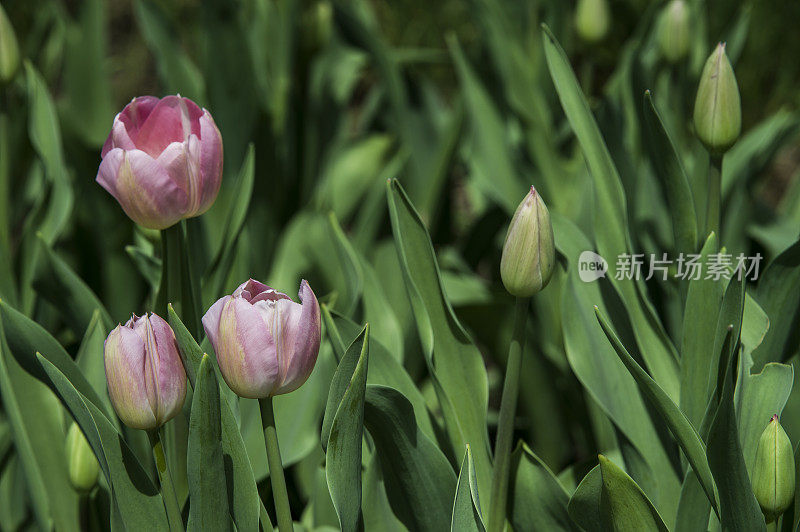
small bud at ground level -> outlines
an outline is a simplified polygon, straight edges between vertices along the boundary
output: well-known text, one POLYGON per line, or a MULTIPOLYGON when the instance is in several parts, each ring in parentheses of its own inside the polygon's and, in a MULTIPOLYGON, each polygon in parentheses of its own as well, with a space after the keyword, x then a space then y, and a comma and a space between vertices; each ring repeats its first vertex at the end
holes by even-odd
POLYGON ((69 429, 66 440, 66 452, 68 461, 69 475, 70 482, 77 492, 89 492, 96 484, 99 472, 99 464, 89 444, 79 426, 73 422, 69 429))
POLYGON ((672 0, 664 9, 662 13, 659 31, 659 43, 662 54, 666 60, 672 63, 676 63, 685 57, 688 53, 690 41, 689 36, 690 25, 689 8, 684 0, 672 0))
POLYGON ((507 233, 501 260, 501 278, 508 292, 519 297, 530 297, 546 286, 553 272, 555 257, 554 238, 548 210, 536 189, 532 186, 529 194, 524 198, 514 214, 507 233))
POLYGON ((761 435, 752 472, 752 488, 767 522, 772 522, 785 512, 794 503, 795 481, 795 465, 792 445, 776 414, 761 435))
POLYGON ((741 112, 740 97, 735 75, 725 52, 725 43, 720 43, 705 63, 700 79, 694 110, 694 125, 697 136, 710 152, 717 155, 724 153, 735 143, 739 136, 741 129, 741 112))
POLYGON ((12 79, 19 67, 20 61, 18 44, 14 30, 1 4, 0 5, 0 85, 6 83, 12 79))
POLYGON ((578 35, 583 40, 589 43, 596 43, 602 40, 607 34, 610 27, 610 17, 609 8, 606 0, 579 0, 576 8, 575 17, 575 24, 578 35))

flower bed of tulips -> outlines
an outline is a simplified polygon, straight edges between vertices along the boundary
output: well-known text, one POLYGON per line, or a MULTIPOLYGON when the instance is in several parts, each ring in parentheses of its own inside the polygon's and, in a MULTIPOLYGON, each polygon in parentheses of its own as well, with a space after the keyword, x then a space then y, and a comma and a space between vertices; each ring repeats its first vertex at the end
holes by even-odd
POLYGON ((439 48, 397 46, 382 30, 388 7, 375 2, 256 0, 169 3, 41 0, 35 7, 0 5, 0 531, 160 530, 526 531, 799 530, 800 496, 796 488, 800 431, 800 388, 792 385, 800 352, 800 113, 790 105, 772 109, 782 93, 762 94, 739 81, 748 68, 773 74, 746 53, 763 29, 750 24, 764 9, 745 2, 726 5, 680 0, 651 3, 593 0, 517 3, 494 0, 444 3, 469 29, 435 36, 439 48))

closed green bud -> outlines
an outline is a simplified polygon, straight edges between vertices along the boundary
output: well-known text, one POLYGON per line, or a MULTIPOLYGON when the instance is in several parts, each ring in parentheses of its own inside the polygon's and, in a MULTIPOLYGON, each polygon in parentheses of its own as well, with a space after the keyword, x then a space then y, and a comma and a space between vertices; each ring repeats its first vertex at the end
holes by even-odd
POLYGON ((717 155, 724 154, 738 139, 741 129, 741 112, 739 91, 733 70, 725 52, 725 43, 720 43, 705 63, 700 79, 694 110, 694 124, 697 135, 710 153, 717 155))
POLYGON ((575 12, 575 24, 577 32, 580 38, 589 43, 596 43, 602 40, 607 35, 610 25, 610 15, 607 0, 579 0, 575 12))
POLYGON ((517 209, 509 226, 504 245, 501 261, 501 278, 508 292, 519 297, 528 297, 538 292, 547 285, 553 272, 555 259, 554 238, 548 210, 537 191, 532 187, 517 209))
POLYGON ((666 60, 672 63, 676 63, 683 59, 688 53, 690 41, 689 34, 690 27, 689 9, 684 0, 671 0, 662 13, 659 31, 659 43, 662 54, 666 60))
POLYGON ((19 50, 14 30, 1 4, 0 5, 0 84, 5 84, 13 78, 20 64, 19 50))
POLYGON ((89 444, 78 425, 73 422, 68 432, 66 442, 66 451, 67 455, 70 481, 75 490, 79 492, 88 492, 94 487, 97 481, 99 470, 99 464, 89 444))
POLYGON ((767 522, 772 522, 782 514, 793 504, 795 488, 795 465, 792 445, 787 435, 778 420, 778 416, 774 415, 760 438, 752 473, 752 487, 767 522))

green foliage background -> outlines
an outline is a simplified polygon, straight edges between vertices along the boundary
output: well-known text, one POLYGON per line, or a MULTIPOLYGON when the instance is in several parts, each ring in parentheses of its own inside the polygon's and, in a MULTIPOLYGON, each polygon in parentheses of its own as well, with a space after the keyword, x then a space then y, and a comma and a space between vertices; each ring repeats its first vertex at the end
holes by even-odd
MULTIPOLYGON (((690 529, 710 516, 709 492, 719 489, 720 519, 742 524, 753 515, 730 515, 731 508, 753 509, 747 478, 759 434, 776 411, 795 445, 800 439, 800 393, 792 390, 800 311, 800 126, 798 4, 794 2, 692 2, 691 55, 676 66, 662 61, 656 40, 661 2, 614 0, 610 35, 592 46, 575 36, 572 2, 489 0, 426 2, 243 0, 105 2, 104 0, 3 2, 24 59, 16 76, 0 89, 0 398, 0 527, 5 530, 86 527, 96 529, 157 511, 161 500, 129 479, 154 478, 146 437, 119 425, 108 404, 102 367, 102 341, 113 325, 148 309, 160 275, 159 234, 136 227, 95 180, 100 151, 115 114, 135 95, 181 93, 211 111, 225 139, 225 171, 221 193, 211 212, 187 222, 192 269, 202 281, 202 310, 251 276, 293 296, 301 277, 308 279, 323 305, 325 337, 316 370, 305 386, 275 402, 294 518, 310 529, 341 526, 346 505, 332 488, 328 434, 344 392, 330 403, 341 361, 350 360, 350 381, 362 351, 354 349, 363 323, 369 322, 369 371, 361 397, 345 397, 364 410, 364 424, 373 439, 364 454, 360 517, 368 530, 441 528, 455 506, 472 511, 472 487, 488 499, 489 470, 514 302, 500 284, 499 259, 507 222, 532 183, 552 212, 559 264, 552 283, 533 300, 523 365, 512 493, 511 525, 592 529, 600 521, 594 506, 604 490, 621 490, 645 516, 654 512, 671 529, 690 529), (691 110, 702 64, 718 40, 726 41, 741 93, 744 133, 724 159, 722 235, 702 235, 708 155, 692 133, 691 110), (761 280, 744 291, 737 282, 614 281, 614 257, 620 252, 713 254, 721 245, 731 254, 763 255, 761 280), (108 467, 86 510, 67 482, 65 459, 58 444, 77 410, 93 419, 97 434, 91 445, 121 462, 126 449, 109 450, 119 429, 142 467, 133 473, 108 467), (589 285, 577 280, 576 257, 589 248, 610 260, 610 278, 589 285), (110 483, 140 495, 122 517, 109 514, 110 483), (398 456, 418 465, 412 475, 395 477, 382 456, 398 456), (724 341, 729 322, 741 331, 741 346, 724 341), (741 452, 732 458, 714 451, 734 442, 741 452), (411 495, 425 479, 444 488, 411 495), (399 436, 411 433, 426 442, 421 451, 399 436), (399 511, 395 489, 412 505, 399 511)), ((223 452, 251 465, 251 477, 264 501, 271 500, 257 404, 236 398, 222 385, 223 452), (241 438, 225 442, 226 422, 241 438)), ((186 460, 192 400, 166 431, 181 500, 191 492, 186 460)), ((211 348, 205 340, 196 349, 196 370, 210 380, 214 375, 200 360, 211 348)))

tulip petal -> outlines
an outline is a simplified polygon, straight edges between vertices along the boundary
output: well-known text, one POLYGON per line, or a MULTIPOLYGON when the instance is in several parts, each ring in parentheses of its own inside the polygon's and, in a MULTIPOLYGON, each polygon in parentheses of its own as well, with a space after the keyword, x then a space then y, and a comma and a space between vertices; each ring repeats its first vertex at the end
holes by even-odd
POLYGON ((290 392, 298 388, 307 380, 315 365, 319 350, 321 338, 321 325, 319 304, 313 292, 307 282, 302 280, 299 295, 302 305, 293 302, 289 303, 282 300, 276 303, 276 311, 281 319, 278 348, 278 358, 282 370, 281 386, 276 390, 275 395, 290 392))
POLYGON ((127 425, 133 428, 147 430, 157 426, 156 417, 149 404, 144 377, 145 346, 140 336, 131 329, 126 327, 119 326, 106 338, 104 353, 104 361, 110 399, 120 419, 127 425))
POLYGON ((215 350, 217 349, 219 334, 219 327, 222 311, 227 301, 231 299, 231 296, 225 296, 215 302, 204 315, 201 321, 207 336, 215 350))
POLYGON ((227 384, 238 396, 249 398, 262 398, 271 395, 278 381, 280 373, 276 356, 275 341, 265 325, 261 310, 240 298, 231 298, 224 306, 220 321, 218 342, 215 348, 220 369, 227 384))
POLYGON ((220 189, 223 165, 223 145, 221 135, 212 117, 207 111, 203 110, 203 113, 199 120, 200 130, 199 163, 200 191, 199 204, 197 215, 206 212, 214 202, 220 189))
POLYGON ((203 111, 191 100, 177 96, 168 96, 161 99, 149 115, 142 125, 134 139, 137 148, 144 151, 155 158, 172 142, 184 142, 191 134, 200 135, 200 128, 199 119, 203 111))
POLYGON ((192 184, 197 181, 197 176, 192 174, 192 170, 187 155, 187 142, 173 142, 166 147, 157 158, 156 161, 164 168, 175 183, 186 193, 188 200, 187 211, 191 211, 194 201, 193 197, 192 184))
POLYGON ((157 383, 159 394, 157 416, 159 423, 163 423, 172 418, 180 411, 183 405, 187 389, 185 371, 180 356, 175 336, 167 321, 152 313, 149 317, 156 348, 158 354, 157 383))
POLYGON ((117 187, 116 185, 120 167, 124 157, 124 149, 116 148, 111 150, 104 155, 99 168, 96 178, 96 182, 102 186, 106 191, 119 200, 117 193, 117 187))
MULTIPOLYGON (((187 194, 170 176, 164 167, 142 150, 123 151, 124 158, 118 168, 114 191, 106 187, 117 199, 128 216, 142 226, 153 229, 163 229, 172 225, 181 219, 186 211, 188 202, 187 194)), ((104 159, 100 173, 105 181, 107 177, 103 173, 104 159)), ((112 150, 109 155, 116 152, 112 150)))

